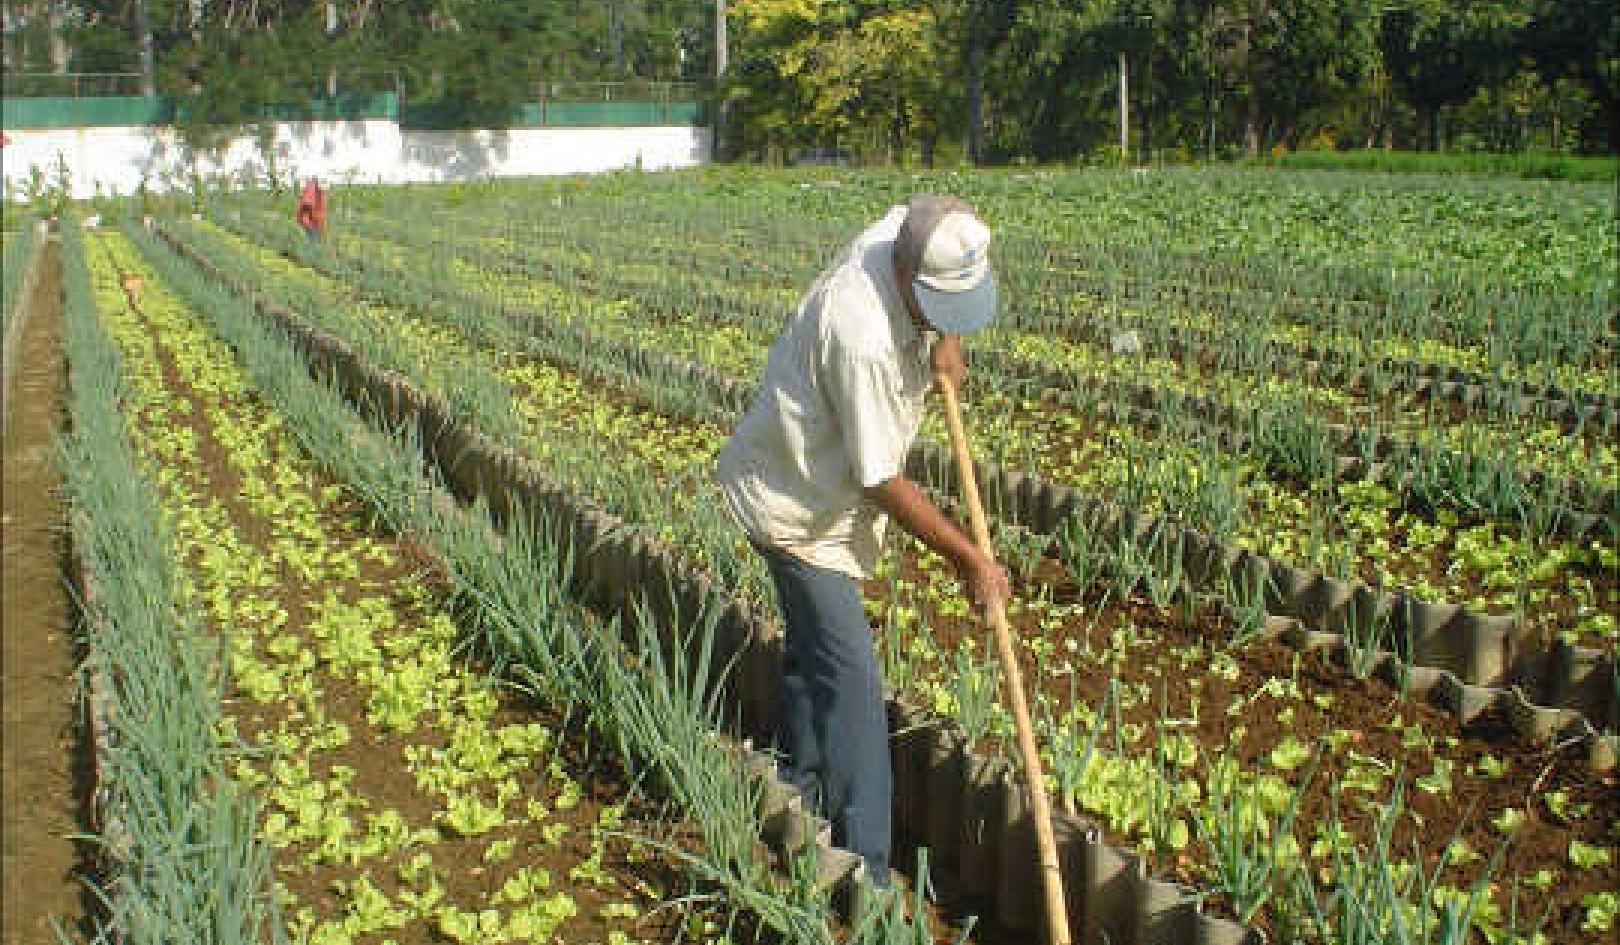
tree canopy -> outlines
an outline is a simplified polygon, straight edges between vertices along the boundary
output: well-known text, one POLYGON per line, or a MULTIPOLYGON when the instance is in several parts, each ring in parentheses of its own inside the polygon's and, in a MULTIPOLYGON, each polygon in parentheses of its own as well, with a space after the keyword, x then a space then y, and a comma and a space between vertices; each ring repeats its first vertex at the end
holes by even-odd
POLYGON ((900 144, 927 160, 941 142, 958 142, 967 156, 995 160, 1066 160, 1116 149, 1174 149, 1191 154, 1250 153, 1313 145, 1614 151, 1620 143, 1616 88, 1620 78, 1620 19, 1600 0, 883 0, 734 0, 741 53, 723 92, 733 107, 735 140, 744 150, 789 154, 796 148, 837 142, 892 156, 900 144), (1117 115, 1126 113, 1127 139, 1121 143, 1117 115))
POLYGON ((472 122, 491 124, 557 83, 695 80, 724 110, 723 138, 732 154, 782 158, 801 148, 839 146, 879 159, 934 161, 942 152, 982 161, 1063 161, 1127 151, 1225 155, 1314 146, 1613 152, 1620 147, 1620 23, 1611 0, 726 0, 729 68, 715 79, 717 0, 5 0, 5 70, 21 72, 134 73, 146 89, 182 97, 186 119, 199 127, 246 122, 272 104, 353 91, 399 91, 407 101, 442 103, 472 122))

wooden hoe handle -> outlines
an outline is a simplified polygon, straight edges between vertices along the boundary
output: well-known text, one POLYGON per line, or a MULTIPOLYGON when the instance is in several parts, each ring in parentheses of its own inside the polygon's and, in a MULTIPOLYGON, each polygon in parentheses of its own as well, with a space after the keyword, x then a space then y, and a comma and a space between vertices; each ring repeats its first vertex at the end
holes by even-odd
MULTIPOLYGON (((1045 889, 1051 945, 1071 945, 1064 891, 1043 771, 1024 694, 1021 672, 1012 644, 1011 633, 1003 606, 996 600, 986 610, 995 635, 999 656, 1006 676, 1008 696, 1013 711, 1020 754, 1030 790, 1032 812, 1045 889)), ((994 551, 962 422, 954 383, 944 374, 936 374, 935 381, 944 397, 947 421, 960 479, 960 491, 968 507, 974 539, 982 552, 993 559, 994 551)))

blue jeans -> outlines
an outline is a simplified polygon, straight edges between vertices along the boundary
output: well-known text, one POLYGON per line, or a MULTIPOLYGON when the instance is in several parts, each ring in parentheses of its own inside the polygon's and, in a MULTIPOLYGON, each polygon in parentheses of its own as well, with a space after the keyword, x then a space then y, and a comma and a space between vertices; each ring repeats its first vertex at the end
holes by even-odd
POLYGON ((783 779, 799 788, 811 805, 831 822, 834 843, 862 856, 874 886, 887 887, 891 842, 891 775, 886 712, 871 628, 866 618, 857 582, 848 575, 818 567, 781 551, 757 546, 773 577, 786 628, 781 696, 780 743, 783 779))

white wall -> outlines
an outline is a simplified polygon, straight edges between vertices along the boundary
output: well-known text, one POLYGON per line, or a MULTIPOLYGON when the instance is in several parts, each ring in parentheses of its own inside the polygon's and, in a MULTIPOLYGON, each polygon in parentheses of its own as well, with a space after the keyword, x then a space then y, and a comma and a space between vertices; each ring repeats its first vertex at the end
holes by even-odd
POLYGON ((59 180, 64 159, 71 197, 86 198, 100 194, 135 194, 143 181, 151 192, 189 188, 189 174, 262 179, 273 171, 280 178, 318 176, 331 182, 391 183, 591 172, 639 166, 647 170, 694 166, 710 159, 710 129, 685 126, 520 129, 442 132, 402 130, 392 121, 283 122, 275 126, 267 149, 250 137, 236 139, 218 153, 195 154, 181 144, 171 128, 111 127, 6 131, 9 141, 0 151, 4 179, 0 194, 5 199, 24 199, 36 167, 53 186, 59 180))

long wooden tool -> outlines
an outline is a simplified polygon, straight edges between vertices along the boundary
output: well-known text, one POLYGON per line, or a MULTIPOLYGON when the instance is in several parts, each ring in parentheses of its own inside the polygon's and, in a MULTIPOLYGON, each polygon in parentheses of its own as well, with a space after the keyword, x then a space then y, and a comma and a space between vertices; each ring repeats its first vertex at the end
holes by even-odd
MULTIPOLYGON (((1035 742, 1021 676, 1004 608, 998 600, 987 607, 987 617, 993 628, 1012 706, 1020 754, 1030 790, 1032 811, 1046 895, 1048 925, 1051 945, 1071 945, 1064 890, 1042 765, 1035 742)), ((955 385, 946 375, 937 374, 935 380, 944 397, 948 424, 960 480, 960 491, 968 507, 974 539, 982 552, 993 559, 994 551, 961 418, 955 385)))

